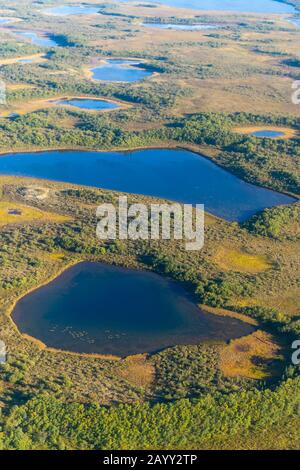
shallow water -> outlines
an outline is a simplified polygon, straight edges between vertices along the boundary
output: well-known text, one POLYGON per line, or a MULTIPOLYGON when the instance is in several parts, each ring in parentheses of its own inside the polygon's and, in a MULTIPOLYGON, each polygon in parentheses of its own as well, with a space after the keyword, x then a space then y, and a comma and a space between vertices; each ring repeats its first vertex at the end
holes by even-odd
POLYGON ((0 18, 0 25, 8 24, 16 21, 15 20, 14 18, 13 18, 0 18))
POLYGON ((33 63, 33 60, 31 59, 21 59, 16 62, 23 64, 28 64, 33 63))
POLYGON ((94 14, 98 13, 100 8, 96 6, 80 5, 72 6, 64 5, 63 5, 43 10, 43 13, 49 14, 55 16, 60 16, 81 15, 87 15, 94 14))
POLYGON ((218 29, 219 27, 218 25, 206 24, 187 24, 157 23, 141 23, 141 26, 152 28, 167 29, 171 29, 181 31, 196 31, 201 30, 218 29))
POLYGON ((280 137, 285 135, 285 133, 281 131, 267 130, 258 130, 260 131, 255 131, 251 133, 252 136, 259 137, 264 137, 273 138, 280 137))
POLYGON ((58 42, 49 36, 36 33, 37 32, 29 31, 19 31, 15 34, 17 34, 17 36, 21 36, 30 39, 32 43, 33 44, 40 47, 55 47, 59 45, 58 42))
POLYGON ((293 17, 286 19, 291 23, 295 25, 300 27, 300 17, 293 17))
POLYGON ((85 99, 81 98, 77 99, 76 98, 72 99, 60 100, 53 102, 58 105, 67 106, 65 105, 76 107, 81 109, 94 110, 95 110, 118 109, 119 107, 117 104, 103 100, 97 99, 85 99))
POLYGON ((115 82, 133 82, 141 80, 148 77, 152 75, 152 72, 144 69, 142 67, 138 67, 139 63, 138 61, 130 60, 119 60, 112 59, 105 61, 105 63, 92 69, 91 70, 93 79, 97 80, 115 82))
POLYGON ((129 152, 50 151, 8 154, 0 157, 0 174, 28 176, 103 188, 113 190, 159 197, 180 202, 195 204, 204 204, 207 211, 229 220, 244 220, 264 208, 296 201, 289 196, 249 184, 216 165, 211 161, 192 152, 182 150, 160 149, 146 149, 129 152))
POLYGON ((123 356, 145 352, 153 352, 171 346, 181 344, 196 344, 209 340, 227 340, 252 333, 255 329, 250 325, 236 319, 212 315, 202 312, 179 284, 151 272, 133 270, 99 263, 83 262, 69 269, 53 281, 29 294, 18 302, 13 313, 13 318, 21 331, 41 340, 48 346, 77 352, 111 354, 123 356))

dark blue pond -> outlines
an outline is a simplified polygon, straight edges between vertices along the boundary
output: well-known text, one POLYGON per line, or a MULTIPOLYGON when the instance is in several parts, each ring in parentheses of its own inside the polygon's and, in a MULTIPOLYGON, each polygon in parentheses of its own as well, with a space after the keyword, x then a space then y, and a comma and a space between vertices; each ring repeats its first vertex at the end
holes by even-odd
POLYGON ((18 37, 19 36, 27 38, 31 40, 32 44, 33 44, 40 47, 55 47, 59 45, 57 41, 56 41, 48 35, 46 34, 41 34, 31 31, 19 31, 16 33, 18 37))
POLYGON ((171 29, 181 31, 197 31, 201 30, 218 29, 219 27, 218 25, 206 24, 186 24, 164 23, 142 23, 141 26, 152 28, 167 29, 171 29))
POLYGON ((55 104, 65 106, 71 106, 83 109, 92 110, 99 110, 116 109, 120 107, 117 104, 103 100, 97 99, 91 99, 77 98, 79 99, 73 98, 75 99, 58 100, 54 102, 55 104))
POLYGON ((144 69, 140 66, 138 61, 130 60, 121 60, 111 59, 106 61, 101 65, 91 69, 93 79, 97 80, 115 82, 133 82, 141 80, 148 77, 152 75, 152 72, 144 69))
POLYGON ((209 160, 192 152, 181 150, 159 149, 146 149, 130 152, 45 151, 47 152, 19 153, 4 155, 0 158, 0 174, 21 175, 93 186, 113 190, 155 196, 171 200, 188 203, 199 204, 204 203, 207 211, 229 220, 244 220, 255 213, 267 207, 291 203, 295 200, 288 196, 249 184, 219 167, 209 160))
POLYGON ((280 131, 266 130, 259 130, 261 131, 256 131, 250 134, 253 136, 258 137, 264 137, 273 138, 280 137, 285 135, 285 133, 280 131))
POLYGON ((99 7, 92 6, 86 5, 63 5, 51 8, 50 8, 43 10, 44 13, 49 14, 55 16, 59 16, 80 15, 84 15, 95 14, 99 12, 99 7))
MULTIPOLYGON (((200 10, 222 10, 244 12, 269 13, 289 13, 297 11, 293 6, 278 1, 272 0, 201 0, 147 0, 146 4, 159 3, 181 8, 188 8, 200 10)), ((128 0, 120 0, 123 2, 128 2, 128 0)))
POLYGON ((13 318, 21 331, 42 341, 48 346, 76 352, 110 354, 123 356, 145 352, 153 352, 171 346, 181 344, 196 344, 209 340, 227 340, 250 334, 255 330, 252 326, 235 319, 212 315, 202 312, 179 284, 153 273, 122 268, 98 263, 84 262, 70 268, 52 282, 27 295, 17 303, 13 313, 13 318))

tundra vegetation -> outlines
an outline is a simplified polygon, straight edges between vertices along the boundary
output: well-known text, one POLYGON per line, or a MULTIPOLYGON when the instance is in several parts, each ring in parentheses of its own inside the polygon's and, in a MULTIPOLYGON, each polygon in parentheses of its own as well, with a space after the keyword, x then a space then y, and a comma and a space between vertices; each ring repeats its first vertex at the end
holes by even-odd
MULTIPOLYGON (((267 209, 242 223, 230 223, 206 214, 206 242, 202 251, 190 253, 180 241, 99 241, 95 236, 97 204, 117 201, 117 192, 21 177, 0 176, 0 334, 8 349, 8 362, 0 366, 0 446, 4 449, 247 449, 299 449, 300 367, 291 363, 291 343, 300 335, 299 298, 300 271, 299 260, 299 203, 267 209), (178 346, 150 355, 145 354, 126 358, 71 354, 58 350, 51 350, 19 333, 10 316, 14 303, 24 294, 53 278, 69 266, 84 259, 155 271, 181 283, 210 314, 235 316, 258 326, 254 334, 227 344, 214 342, 195 346, 178 346)), ((156 6, 102 2, 97 15, 53 17, 42 12, 51 3, 11 0, 8 13, 6 2, 0 0, 0 10, 23 21, 0 26, 0 75, 7 85, 7 102, 0 107, 0 140, 0 152, 56 148, 89 149, 133 149, 139 147, 183 147, 200 153, 246 181, 300 197, 300 108, 291 103, 291 85, 299 76, 299 52, 300 28, 287 21, 285 16, 201 12, 156 6), (137 58, 154 72, 152 77, 136 83, 114 83, 93 81, 88 71, 104 58, 137 58), (66 96, 100 98, 121 102, 123 106, 111 112, 91 113, 78 108, 44 107, 43 101, 66 96), (142 23, 218 24, 217 30, 179 31, 145 28, 142 23), (39 47, 14 33, 22 30, 43 31, 58 41, 58 47, 39 47), (249 127, 286 129, 287 135, 278 139, 258 138, 237 130, 249 127), (43 58, 29 63, 17 61, 27 56, 43 58)), ((130 202, 152 203, 156 198, 129 195, 130 202)), ((300 10, 300 0, 288 0, 300 10)))

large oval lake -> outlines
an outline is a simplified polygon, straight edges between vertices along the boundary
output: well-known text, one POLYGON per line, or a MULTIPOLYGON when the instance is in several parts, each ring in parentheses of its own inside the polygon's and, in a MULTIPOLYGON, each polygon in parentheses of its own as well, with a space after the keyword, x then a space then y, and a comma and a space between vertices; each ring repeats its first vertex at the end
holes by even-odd
POLYGON ((177 344, 196 344, 210 340, 227 340, 250 334, 254 331, 254 327, 237 319, 209 314, 201 311, 181 286, 173 281, 153 273, 129 269, 92 262, 84 262, 71 267, 53 281, 25 296, 17 304, 13 313, 13 318, 21 332, 25 333, 42 341, 49 347, 83 353, 111 354, 123 356, 145 352, 154 352, 177 344))
MULTIPOLYGON (((264 13, 273 13, 275 14, 296 12, 296 9, 290 4, 284 3, 280 0, 228 0, 159 0, 147 0, 146 4, 150 4, 152 3, 157 4, 159 3, 175 7, 202 10, 213 10, 236 11, 241 12, 264 13)), ((129 0, 122 0, 120 1, 128 3, 129 0)))
POLYGON ((179 202, 193 204, 204 204, 207 211, 230 221, 243 221, 264 208, 297 201, 289 196, 249 184, 221 168, 206 158, 189 151, 169 149, 146 149, 130 152, 98 152, 76 151, 52 151, 8 154, 0 156, 0 174, 34 177, 85 185, 125 192, 154 196, 179 202))

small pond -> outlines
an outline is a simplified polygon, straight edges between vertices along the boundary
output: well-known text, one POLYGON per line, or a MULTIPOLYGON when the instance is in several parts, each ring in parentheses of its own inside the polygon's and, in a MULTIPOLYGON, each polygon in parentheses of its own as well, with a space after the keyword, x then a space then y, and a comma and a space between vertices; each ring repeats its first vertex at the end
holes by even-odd
POLYGON ((82 98, 75 98, 71 99, 65 99, 54 101, 53 103, 58 105, 65 106, 70 106, 88 110, 108 110, 119 109, 117 108, 121 107, 114 103, 103 100, 98 99, 82 98))
POLYGON ((113 82, 135 82, 146 78, 151 76, 154 72, 144 69, 139 61, 131 60, 125 60, 109 59, 99 66, 91 69, 93 79, 97 80, 113 82))
POLYGON ((15 33, 19 36, 29 39, 30 39, 31 43, 37 46, 42 47, 55 47, 59 45, 59 44, 51 35, 44 33, 38 33, 31 31, 19 31, 15 33))
POLYGON ((276 138, 285 136, 285 133, 281 131, 270 130, 266 129, 267 130, 261 130, 252 132, 250 135, 257 137, 276 138))

